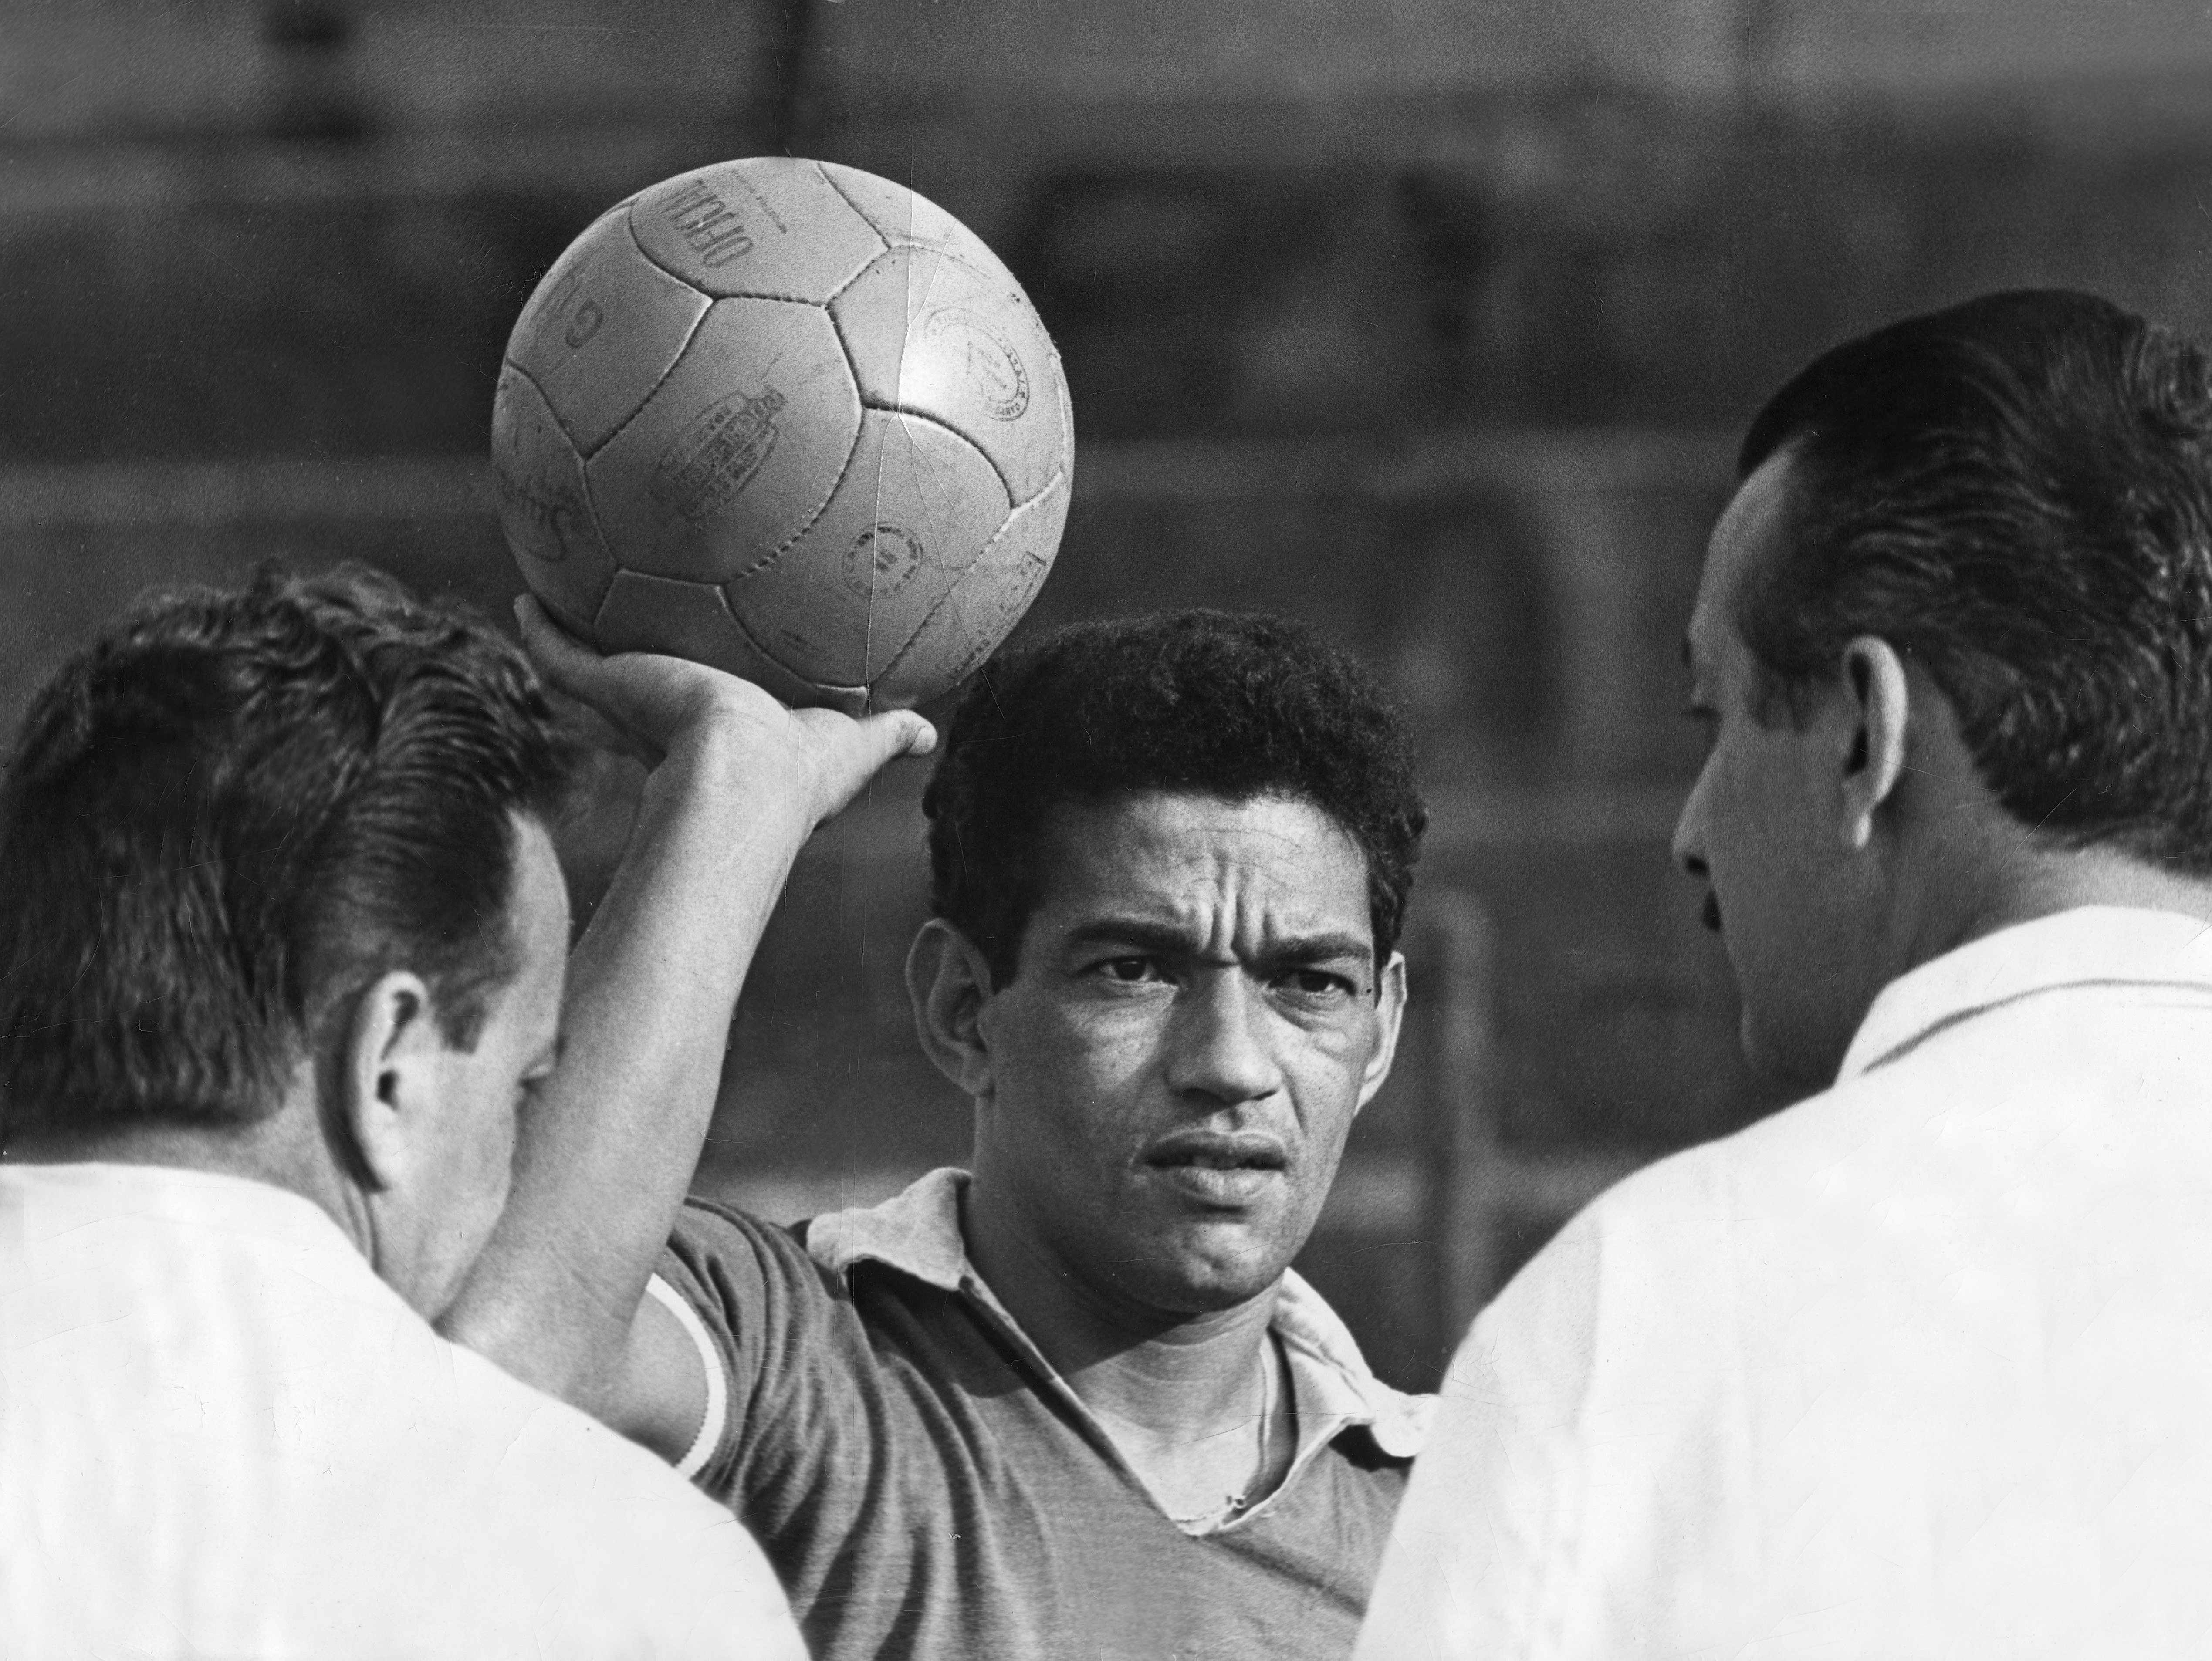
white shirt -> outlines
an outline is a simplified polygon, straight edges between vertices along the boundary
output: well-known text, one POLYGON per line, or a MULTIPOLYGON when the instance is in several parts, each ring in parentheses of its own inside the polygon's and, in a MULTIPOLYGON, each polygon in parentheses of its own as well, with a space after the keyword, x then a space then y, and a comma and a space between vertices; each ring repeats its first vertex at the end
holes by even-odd
POLYGON ((0 1167, 0 1654, 13 1661, 221 1658, 221 1661, 666 1658, 793 1661, 805 1653, 772 1571, 739 1524, 642 1449, 442 1338, 382 1281, 331 1219, 303 1197, 227 1176, 141 1166, 0 1167))
POLYGON ((1900 978, 1876 999, 1832 1090, 1723 1142, 1676 1156, 1624 1183, 1578 1217, 1480 1317, 1451 1367, 1431 1446, 1416 1466, 1357 1651, 1361 1661, 1875 1658, 1886 1661, 2212 1656, 2212 927, 2173 913, 2085 908, 1988 936, 1900 978))

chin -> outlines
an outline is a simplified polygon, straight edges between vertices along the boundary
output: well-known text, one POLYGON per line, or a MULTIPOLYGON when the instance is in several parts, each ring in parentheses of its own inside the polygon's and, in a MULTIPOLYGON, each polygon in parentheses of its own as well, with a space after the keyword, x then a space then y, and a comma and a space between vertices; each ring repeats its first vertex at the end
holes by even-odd
POLYGON ((1145 1300, 1157 1307, 1182 1314, 1208 1314, 1232 1308, 1270 1290, 1280 1278, 1292 1255, 1270 1250, 1260 1242, 1247 1240, 1234 1243, 1185 1239, 1170 1242, 1164 1253, 1143 1261, 1145 1300))

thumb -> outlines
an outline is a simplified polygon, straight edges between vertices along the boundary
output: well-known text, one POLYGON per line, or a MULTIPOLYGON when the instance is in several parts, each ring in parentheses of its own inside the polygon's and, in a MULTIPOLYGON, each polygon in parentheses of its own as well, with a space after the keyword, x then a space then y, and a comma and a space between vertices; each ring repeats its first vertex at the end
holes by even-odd
POLYGON ((882 762, 903 755, 922 756, 934 752, 939 738, 933 724, 912 710, 897 710, 864 718, 859 724, 862 730, 884 745, 882 762))
POLYGON ((935 749, 938 736, 933 726, 913 711, 887 712, 855 720, 811 710, 793 712, 807 725, 831 725, 837 737, 822 750, 815 807, 817 823, 842 809, 886 763, 902 755, 925 755, 935 749))

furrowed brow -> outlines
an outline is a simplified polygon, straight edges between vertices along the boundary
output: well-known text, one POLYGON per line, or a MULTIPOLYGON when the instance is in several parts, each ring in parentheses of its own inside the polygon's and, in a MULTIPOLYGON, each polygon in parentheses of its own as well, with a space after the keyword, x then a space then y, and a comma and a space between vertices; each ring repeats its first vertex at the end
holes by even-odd
MULTIPOLYGON (((1200 959, 1204 946, 1175 926, 1148 919, 1103 918, 1073 930, 1068 937, 1071 946, 1124 948, 1133 953, 1170 957, 1200 959)), ((1371 942, 1362 936, 1340 931, 1285 937, 1272 943, 1251 966, 1269 971, 1351 961, 1371 967, 1374 957, 1371 942)), ((1231 967, 1225 959, 1219 967, 1231 967)))
POLYGON ((1195 947, 1188 934, 1169 924, 1148 919, 1128 918, 1103 918, 1086 923, 1072 931, 1068 937, 1070 944, 1079 947, 1112 946, 1130 948, 1134 951, 1163 955, 1190 953, 1195 947))
POLYGON ((1275 943, 1266 955, 1269 967, 1291 967, 1353 961, 1371 966, 1375 954, 1370 939, 1346 932, 1326 932, 1313 935, 1293 937, 1275 943))

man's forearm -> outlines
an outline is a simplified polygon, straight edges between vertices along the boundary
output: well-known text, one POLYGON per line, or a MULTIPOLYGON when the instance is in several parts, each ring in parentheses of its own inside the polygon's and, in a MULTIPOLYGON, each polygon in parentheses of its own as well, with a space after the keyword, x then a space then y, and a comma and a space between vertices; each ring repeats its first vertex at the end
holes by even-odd
POLYGON ((562 1059, 542 1096, 520 1116, 513 1193, 497 1229, 441 1327, 525 1380, 594 1411, 612 1385, 643 1288, 691 1179, 715 1102, 732 1009, 767 920, 812 821, 805 789, 778 756, 749 745, 745 733, 709 727, 673 751, 649 776, 633 834, 614 880, 570 961, 562 1059))

